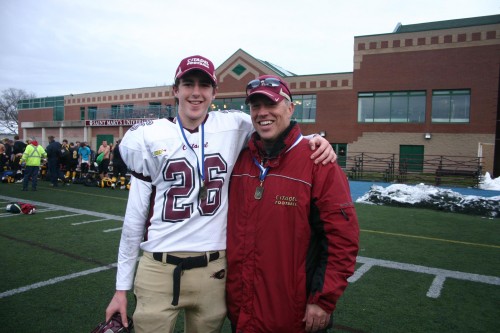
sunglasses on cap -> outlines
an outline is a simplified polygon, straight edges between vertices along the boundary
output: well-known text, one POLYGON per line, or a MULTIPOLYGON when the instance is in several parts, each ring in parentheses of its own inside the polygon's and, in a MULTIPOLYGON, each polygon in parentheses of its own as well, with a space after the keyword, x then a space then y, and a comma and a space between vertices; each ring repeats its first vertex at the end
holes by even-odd
POLYGON ((288 96, 291 102, 291 93, 286 85, 280 80, 276 78, 266 78, 264 79, 256 79, 251 81, 247 84, 246 91, 247 97, 252 91, 252 90, 262 86, 265 87, 278 87, 283 86, 286 90, 288 96))

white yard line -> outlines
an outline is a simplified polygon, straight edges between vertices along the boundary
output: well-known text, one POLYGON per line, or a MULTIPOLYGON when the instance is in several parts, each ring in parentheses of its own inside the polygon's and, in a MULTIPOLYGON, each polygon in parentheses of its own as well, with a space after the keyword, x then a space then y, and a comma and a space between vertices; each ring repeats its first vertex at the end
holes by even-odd
POLYGON ((75 226, 77 225, 81 225, 90 223, 94 223, 104 221, 110 220, 108 219, 96 219, 98 220, 82 221, 84 222, 72 223, 71 225, 75 226))
POLYGON ((64 215, 60 216, 48 217, 44 218, 47 220, 54 219, 58 219, 62 218, 71 217, 83 215, 84 214, 72 214, 68 215, 64 215))
POLYGON ((37 214, 42 213, 48 212, 57 211, 57 209, 49 208, 39 209, 37 208, 35 213, 37 214))
POLYGON ((1 293, 0 294, 0 299, 3 298, 35 289, 46 286, 51 285, 71 279, 77 278, 83 276, 111 269, 116 267, 118 265, 115 263, 113 264, 104 266, 68 275, 51 279, 26 286, 20 288, 14 289, 1 293))
MULTIPOLYGON (((354 283, 365 274, 374 266, 378 266, 393 269, 409 271, 417 273, 436 275, 426 295, 431 298, 439 298, 446 278, 483 283, 494 285, 500 285, 500 278, 498 277, 475 274, 441 269, 416 265, 376 259, 364 257, 358 257, 356 262, 364 264, 357 269, 355 273, 349 280, 350 283, 354 283)), ((0 294, 0 299, 17 294, 38 288, 54 284, 71 279, 115 268, 117 263, 112 264, 52 279, 45 281, 6 291, 0 294)))
MULTIPOLYGON (((10 202, 17 202, 21 201, 23 202, 32 204, 36 206, 46 207, 55 210, 60 210, 74 213, 87 215, 104 218, 110 220, 123 221, 125 217, 103 213, 86 210, 57 205, 34 201, 30 200, 26 200, 13 197, 4 196, 0 195, 0 200, 6 200, 10 202)), ((13 215, 15 214, 10 214, 13 215)))
POLYGON ((9 212, 7 213, 0 213, 0 218, 15 217, 13 216, 22 215, 20 214, 14 214, 9 212))
POLYGON ((110 229, 103 230, 103 232, 108 233, 106 232, 111 232, 118 231, 122 230, 122 227, 118 228, 110 229))
POLYGON ((431 298, 437 298, 441 295, 441 291, 447 278, 484 283, 494 285, 500 285, 500 277, 482 275, 448 270, 416 265, 383 260, 357 256, 357 263, 362 263, 363 265, 357 269, 355 273, 347 280, 351 283, 354 283, 375 266, 426 274, 435 275, 435 277, 426 295, 431 298))
MULTIPOLYGON (((8 212, 10 213, 0 213, 0 218, 6 218, 11 217, 21 216, 25 215, 20 213, 19 214, 15 214, 8 212)), ((57 209, 46 208, 48 209, 38 209, 36 210, 36 214, 38 214, 51 211, 55 211, 57 209)))

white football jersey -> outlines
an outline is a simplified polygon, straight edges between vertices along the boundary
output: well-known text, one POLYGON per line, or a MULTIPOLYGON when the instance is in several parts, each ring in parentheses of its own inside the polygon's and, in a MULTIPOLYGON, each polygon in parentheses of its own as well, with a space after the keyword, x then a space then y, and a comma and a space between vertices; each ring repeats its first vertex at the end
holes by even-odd
POLYGON ((239 153, 248 141, 253 130, 250 118, 247 114, 236 111, 212 111, 197 132, 191 133, 185 129, 181 131, 179 125, 166 119, 152 120, 134 126, 128 130, 120 144, 120 152, 123 159, 133 174, 120 245, 118 263, 117 290, 127 290, 131 288, 139 248, 149 252, 174 252, 178 251, 201 252, 225 249, 228 202, 228 188, 230 176, 239 153), (205 180, 206 196, 200 196, 203 175, 205 180))

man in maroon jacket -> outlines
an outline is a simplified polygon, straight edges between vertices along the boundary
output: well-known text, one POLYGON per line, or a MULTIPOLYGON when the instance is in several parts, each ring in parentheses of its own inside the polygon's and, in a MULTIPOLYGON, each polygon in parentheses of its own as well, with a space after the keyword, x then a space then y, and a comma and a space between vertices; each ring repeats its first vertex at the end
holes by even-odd
POLYGON ((247 148, 241 154, 233 170, 230 187, 227 239, 228 276, 226 285, 228 314, 234 332, 271 332, 275 333, 314 332, 325 332, 332 324, 331 315, 338 299, 346 288, 348 276, 353 275, 358 247, 359 226, 346 175, 337 164, 319 166, 303 157, 310 154, 307 142, 303 137, 297 124, 291 120, 294 110, 291 93, 287 84, 278 77, 266 75, 250 82, 247 87, 247 99, 253 124, 256 130, 247 148))

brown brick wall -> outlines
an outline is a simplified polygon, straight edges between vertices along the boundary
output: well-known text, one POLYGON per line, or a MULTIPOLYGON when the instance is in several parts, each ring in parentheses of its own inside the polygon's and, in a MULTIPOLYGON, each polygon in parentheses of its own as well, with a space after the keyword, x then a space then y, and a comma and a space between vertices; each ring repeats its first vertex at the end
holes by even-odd
POLYGON ((51 121, 53 118, 53 109, 51 108, 40 108, 36 109, 27 109, 19 110, 18 115, 18 121, 21 122, 26 122, 47 121, 51 121))
POLYGON ((399 149, 400 145, 423 145, 425 154, 432 155, 463 156, 478 156, 478 142, 490 143, 494 143, 494 134, 459 134, 431 133, 431 139, 427 141, 424 137, 424 133, 398 133, 376 132, 366 132, 356 141, 348 146, 349 153, 360 152, 385 153, 390 153, 399 154, 399 149))
MULTIPOLYGON (((441 50, 397 53, 370 55, 365 55, 361 69, 354 71, 354 91, 359 92, 421 90, 427 91, 426 121, 424 125, 411 125, 417 130, 423 130, 427 132, 464 133, 494 133, 495 129, 498 82, 498 54, 500 54, 500 45, 460 48, 441 50), (431 111, 432 91, 439 89, 471 89, 471 122, 465 125, 441 124, 431 124, 431 111)), ((385 130, 396 131, 405 130, 407 124, 391 125, 361 125, 355 126, 356 130, 370 131, 370 127, 375 131, 381 131, 385 130)))

